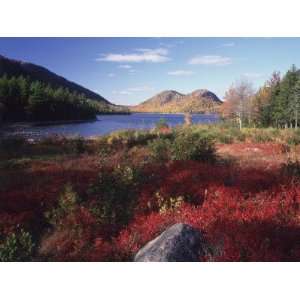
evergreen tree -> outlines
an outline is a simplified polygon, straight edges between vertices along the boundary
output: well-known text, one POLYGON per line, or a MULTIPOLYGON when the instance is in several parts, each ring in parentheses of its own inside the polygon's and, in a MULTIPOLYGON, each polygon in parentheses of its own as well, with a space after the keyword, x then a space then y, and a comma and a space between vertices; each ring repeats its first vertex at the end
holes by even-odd
POLYGON ((30 95, 29 100, 28 111, 30 119, 37 120, 39 120, 43 118, 43 114, 44 112, 43 107, 45 102, 45 98, 44 87, 42 83, 38 81, 36 81, 31 84, 30 89, 30 95))
POLYGON ((0 80, 0 99, 2 103, 6 104, 9 93, 9 83, 8 79, 6 75, 4 75, 0 80))
POLYGON ((300 80, 299 78, 294 88, 293 97, 291 102, 292 106, 291 110, 292 110, 293 115, 294 119, 294 125, 297 130, 298 126, 300 113, 300 80))
POLYGON ((20 94, 20 99, 24 108, 27 104, 28 106, 28 99, 30 90, 30 83, 28 79, 29 78, 23 78, 25 77, 21 76, 17 78, 18 86, 19 84, 20 94))
POLYGON ((280 84, 280 90, 277 96, 275 97, 274 116, 277 122, 280 126, 284 126, 286 128, 292 123, 291 104, 293 102, 294 94, 294 88, 298 79, 298 73, 294 64, 289 71, 285 75, 280 84))

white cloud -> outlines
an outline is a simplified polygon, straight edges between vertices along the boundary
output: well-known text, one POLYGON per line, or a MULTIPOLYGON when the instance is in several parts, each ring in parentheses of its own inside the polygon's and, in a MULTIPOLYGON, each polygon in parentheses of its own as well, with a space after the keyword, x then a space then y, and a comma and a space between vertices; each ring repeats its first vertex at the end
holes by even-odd
POLYGON ((232 64, 232 60, 231 58, 217 55, 208 55, 204 56, 196 56, 192 58, 189 60, 189 64, 198 65, 210 65, 223 66, 232 64))
POLYGON ((134 63, 145 62, 149 62, 156 63, 169 61, 171 59, 167 56, 168 54, 168 50, 163 48, 151 49, 147 49, 141 48, 143 49, 136 49, 135 52, 127 54, 116 54, 112 53, 103 55, 104 56, 96 59, 97 61, 118 62, 122 62, 124 63, 129 62, 134 63))
POLYGON ((162 55, 166 55, 168 54, 168 50, 164 48, 157 48, 153 49, 149 48, 137 48, 136 51, 144 53, 152 53, 162 55))
POLYGON ((128 88, 120 91, 113 91, 113 94, 126 95, 130 95, 134 93, 144 92, 145 91, 149 91, 153 90, 153 88, 149 86, 148 86, 144 85, 146 86, 141 86, 128 88))
POLYGON ((193 71, 185 70, 177 70, 173 71, 169 71, 167 74, 169 75, 176 76, 189 76, 194 74, 194 72, 193 71))
POLYGON ((255 79, 259 78, 263 76, 263 74, 259 73, 253 73, 249 72, 251 73, 244 73, 243 76, 250 79, 255 79))
POLYGON ((126 69, 131 69, 132 67, 132 66, 125 64, 123 65, 119 65, 119 68, 126 69))
POLYGON ((109 72, 108 77, 115 77, 115 73, 110 73, 109 72))
POLYGON ((233 42, 227 42, 229 43, 225 43, 220 46, 222 47, 234 47, 235 45, 235 43, 233 42))

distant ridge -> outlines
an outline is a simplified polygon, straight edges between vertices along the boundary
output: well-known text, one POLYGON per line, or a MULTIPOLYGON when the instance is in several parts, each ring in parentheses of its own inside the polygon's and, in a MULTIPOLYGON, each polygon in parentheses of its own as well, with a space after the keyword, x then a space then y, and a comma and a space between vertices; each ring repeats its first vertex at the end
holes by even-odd
POLYGON ((149 112, 172 113, 183 113, 187 112, 196 113, 210 113, 217 112, 222 102, 214 93, 206 89, 199 89, 185 95, 176 91, 172 90, 167 90, 160 93, 154 96, 138 105, 130 107, 130 110, 134 112, 149 112))
POLYGON ((6 75, 10 77, 15 76, 21 76, 28 77, 32 80, 37 80, 50 85, 55 88, 60 87, 68 88, 71 91, 83 94, 88 98, 94 100, 107 104, 111 104, 110 102, 100 95, 80 85, 66 79, 43 67, 42 66, 27 62, 11 59, 8 58, 0 54, 0 77, 6 74, 6 75))

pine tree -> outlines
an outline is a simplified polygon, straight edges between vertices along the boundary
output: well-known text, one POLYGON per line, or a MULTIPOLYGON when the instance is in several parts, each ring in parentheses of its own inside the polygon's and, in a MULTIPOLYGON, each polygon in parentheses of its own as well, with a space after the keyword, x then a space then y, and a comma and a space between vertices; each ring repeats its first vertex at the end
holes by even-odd
POLYGON ((30 84, 28 79, 22 76, 19 76, 17 79, 18 84, 20 92, 20 96, 22 104, 25 108, 26 105, 28 105, 28 101, 30 89, 30 84))
POLYGON ((7 104, 7 100, 9 95, 9 81, 6 75, 4 75, 4 76, 0 78, 0 100, 3 104, 7 104))
POLYGON ((300 113, 300 80, 299 78, 295 86, 293 94, 292 108, 295 122, 295 127, 297 130, 298 126, 298 121, 300 113))
POLYGON ((35 119, 39 120, 43 118, 43 107, 45 96, 43 83, 36 81, 31 84, 30 89, 30 95, 29 99, 28 112, 31 119, 35 119))
POLYGON ((293 120, 292 119, 291 109, 294 96, 293 91, 294 93, 294 88, 298 79, 298 72, 295 66, 296 65, 292 65, 291 69, 288 71, 282 80, 280 84, 280 91, 276 99, 275 112, 274 110, 275 116, 275 117, 279 122, 280 124, 285 126, 286 129, 291 124, 293 120))

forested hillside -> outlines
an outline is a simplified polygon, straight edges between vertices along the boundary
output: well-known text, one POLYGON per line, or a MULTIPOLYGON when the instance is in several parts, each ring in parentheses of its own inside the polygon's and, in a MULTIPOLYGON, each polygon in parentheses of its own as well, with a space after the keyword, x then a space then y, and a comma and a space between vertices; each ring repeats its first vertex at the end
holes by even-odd
POLYGON ((49 121, 80 120, 95 119, 97 113, 127 113, 129 109, 112 104, 101 96, 81 86, 67 80, 40 66, 29 63, 8 59, 0 55, 0 121, 49 121))
POLYGON ((53 88, 38 81, 29 82, 30 80, 22 76, 9 78, 6 76, 0 77, 0 116, 3 121, 22 121, 26 120, 33 121, 45 121, 90 119, 95 118, 98 106, 101 104, 88 100, 83 94, 79 94, 75 92, 71 92, 67 89, 63 88, 53 88))
POLYGON ((27 62, 11 59, 0 55, 0 77, 6 75, 9 77, 15 77, 22 76, 28 78, 32 81, 39 81, 45 84, 49 84, 56 89, 60 87, 66 88, 70 90, 79 94, 84 94, 86 98, 100 101, 107 104, 112 104, 103 97, 96 93, 65 78, 54 73, 47 69, 42 66, 27 62))

